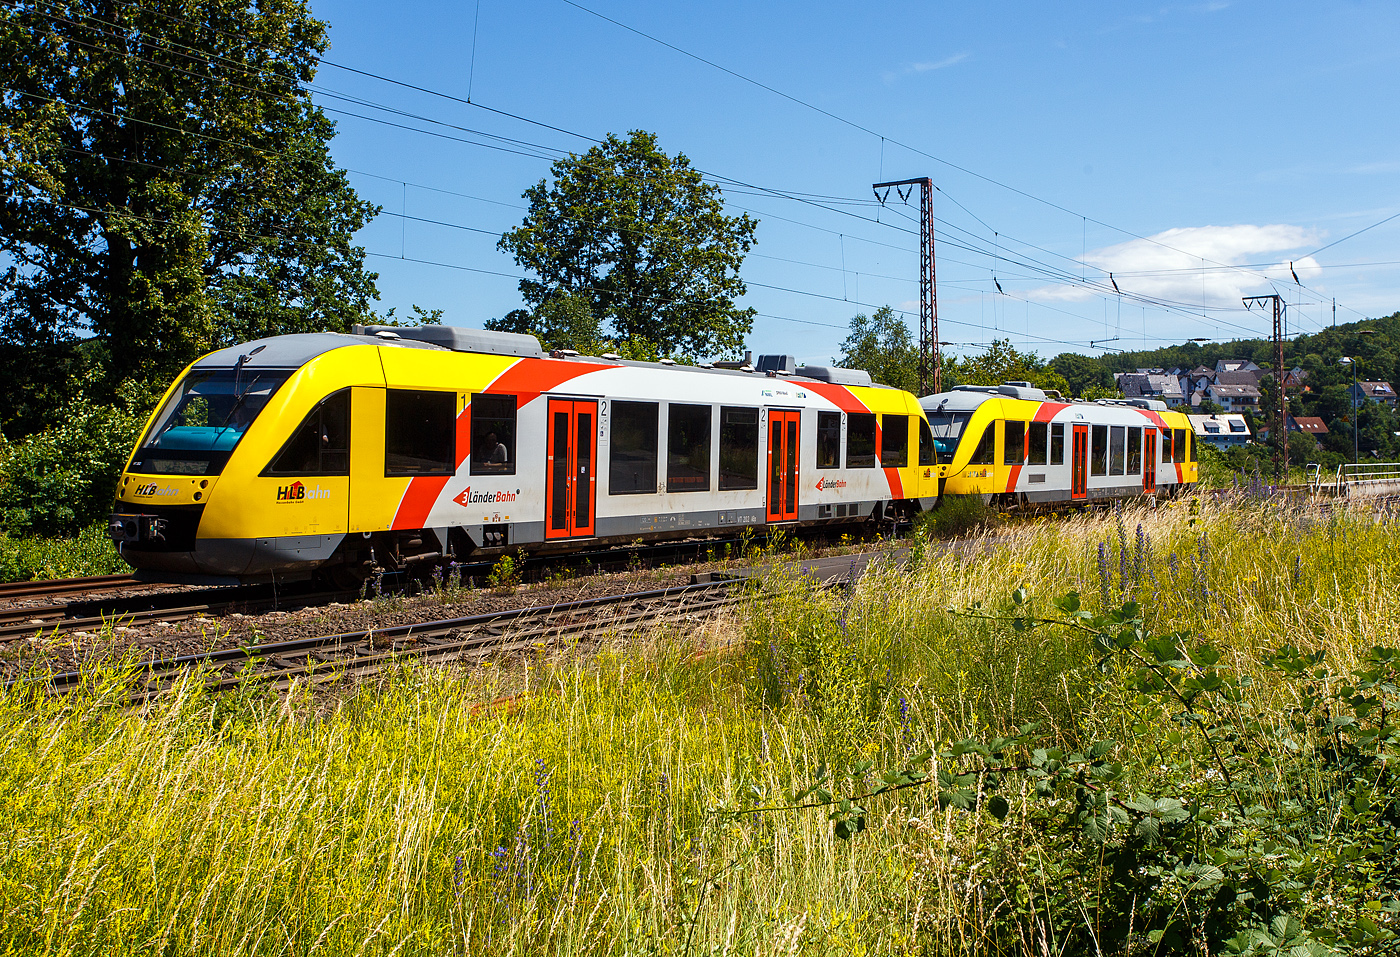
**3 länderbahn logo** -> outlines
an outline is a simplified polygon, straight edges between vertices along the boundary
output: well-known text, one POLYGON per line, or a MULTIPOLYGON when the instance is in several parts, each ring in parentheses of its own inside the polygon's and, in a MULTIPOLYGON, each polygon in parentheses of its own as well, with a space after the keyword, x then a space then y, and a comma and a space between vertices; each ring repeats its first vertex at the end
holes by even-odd
POLYGON ((507 503, 515 501, 519 490, 515 492, 507 491, 480 491, 473 493, 470 485, 451 500, 462 506, 474 504, 488 504, 507 503))

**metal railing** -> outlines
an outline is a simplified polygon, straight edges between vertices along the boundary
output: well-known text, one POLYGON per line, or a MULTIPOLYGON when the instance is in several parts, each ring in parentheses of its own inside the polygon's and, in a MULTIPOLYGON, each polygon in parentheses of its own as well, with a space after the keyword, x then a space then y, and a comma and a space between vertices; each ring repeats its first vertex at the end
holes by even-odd
POLYGON ((1347 496, 1400 494, 1400 463, 1373 463, 1342 464, 1338 468, 1336 478, 1336 486, 1338 494, 1347 496))

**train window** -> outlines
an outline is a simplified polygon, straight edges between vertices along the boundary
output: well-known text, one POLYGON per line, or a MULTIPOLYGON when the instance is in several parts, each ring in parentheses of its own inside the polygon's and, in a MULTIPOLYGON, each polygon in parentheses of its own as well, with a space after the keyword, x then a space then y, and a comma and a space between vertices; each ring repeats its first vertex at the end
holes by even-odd
POLYGON ((1186 446, 1187 440, 1186 431, 1181 429, 1173 430, 1173 463, 1184 463, 1186 460, 1186 446))
POLYGON ((1188 461, 1193 463, 1197 461, 1196 448, 1196 443, 1194 440, 1194 434, 1191 437, 1187 439, 1188 461))
POLYGON ((1050 450, 1049 465, 1063 465, 1065 461, 1065 425, 1061 423, 1051 423, 1050 428, 1050 450))
POLYGON ((933 466, 938 464, 938 449, 930 427, 927 421, 921 418, 919 422, 919 466, 933 466))
POLYGON ((667 491, 674 492, 708 491, 710 486, 711 406, 671 403, 668 412, 667 491))
POLYGON ((880 460, 883 467, 904 467, 908 465, 909 428, 909 417, 904 415, 883 415, 882 422, 880 460))
POLYGON ((849 413, 847 420, 846 468, 876 468, 876 416, 871 413, 849 413))
POLYGON ((1004 450, 1003 465, 1022 465, 1025 461, 1025 435, 1026 423, 1018 420, 1008 420, 1005 425, 1004 450))
POLYGON ((264 475, 306 476, 311 475, 348 475, 350 391, 346 389, 337 392, 322 401, 310 412, 264 471, 264 475))
POLYGON ((659 407, 657 403, 615 401, 611 403, 609 494, 626 494, 655 493, 657 489, 657 473, 659 418, 659 407))
POLYGON ((1108 475, 1108 425, 1094 425, 1090 428, 1092 432, 1091 455, 1091 475, 1096 476, 1108 475))
POLYGON ((1047 464, 1048 460, 1047 436, 1049 427, 1048 423, 1034 423, 1029 424, 1029 451, 1027 465, 1042 466, 1047 464))
POLYGON ((972 417, 970 412, 949 413, 935 412, 926 416, 938 456, 945 460, 951 460, 955 455, 961 435, 972 417))
POLYGON ((516 474, 516 453, 517 397, 513 395, 473 394, 470 404, 470 446, 471 458, 470 471, 471 475, 516 474))
POLYGON ((822 411, 817 413, 817 468, 822 469, 840 468, 840 412, 822 411))
POLYGON ((218 475, 250 425, 285 381, 294 373, 290 370, 229 369, 196 369, 187 374, 158 413, 131 463, 131 471, 150 474, 218 475))
POLYGON ((1130 428, 1128 432, 1127 457, 1127 474, 1138 475, 1142 470, 1142 430, 1138 428, 1130 428))
POLYGON ((1110 429, 1109 452, 1109 475, 1125 475, 1126 426, 1114 426, 1110 429))
POLYGON ((452 392, 420 391, 389 389, 386 396, 385 445, 385 475, 453 474, 455 470, 455 442, 456 394, 452 392))
POLYGON ((989 465, 994 464, 995 456, 995 422, 990 422, 985 428, 971 457, 968 464, 973 465, 989 465))
POLYGON ((1173 459, 1172 450, 1172 431, 1163 427, 1160 431, 1161 463, 1171 463, 1173 459))
POLYGON ((718 489, 723 490, 752 490, 758 488, 759 413, 757 409, 723 407, 721 411, 718 489))

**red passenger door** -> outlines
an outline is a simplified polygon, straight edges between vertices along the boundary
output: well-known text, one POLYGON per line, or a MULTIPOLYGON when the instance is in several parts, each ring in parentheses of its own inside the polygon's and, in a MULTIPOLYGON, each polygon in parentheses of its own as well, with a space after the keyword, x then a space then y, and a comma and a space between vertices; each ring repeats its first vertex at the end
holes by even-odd
POLYGON ((1156 487, 1157 435, 1157 429, 1153 427, 1144 428, 1144 436, 1143 459, 1144 464, 1143 475, 1143 481, 1144 493, 1150 495, 1155 494, 1156 487))
POLYGON ((1088 425, 1075 424, 1072 428, 1072 466, 1071 499, 1083 499, 1087 497, 1087 471, 1088 425))
POLYGON ((767 522, 797 521, 797 492, 799 480, 798 460, 800 424, 800 410, 769 410, 769 416, 767 522))
POLYGON ((549 399, 546 469, 546 539, 590 536, 594 534, 594 517, 597 402, 592 400, 569 400, 549 399))

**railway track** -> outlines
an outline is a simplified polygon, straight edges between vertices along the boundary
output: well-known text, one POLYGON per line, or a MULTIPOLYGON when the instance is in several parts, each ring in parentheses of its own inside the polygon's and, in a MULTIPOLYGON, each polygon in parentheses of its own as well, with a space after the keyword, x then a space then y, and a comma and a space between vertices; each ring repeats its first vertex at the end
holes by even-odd
MULTIPOLYGON (((768 569, 756 567, 733 574, 705 573, 691 584, 441 620, 362 630, 161 659, 141 664, 132 671, 128 701, 139 704, 163 692, 192 671, 202 675, 203 686, 212 693, 254 685, 284 691, 295 682, 322 683, 366 677, 407 661, 439 665, 518 653, 534 653, 563 643, 580 644, 606 637, 623 636, 664 621, 700 620, 760 596, 757 583, 768 569)), ((901 554, 865 553, 801 562, 796 569, 825 587, 854 581, 872 561, 902 560, 901 554)), ((14 678, 0 684, 4 688, 42 683, 50 693, 61 694, 81 687, 87 676, 80 671, 14 678)))
MULTIPOLYGON (((135 596, 110 596, 109 592, 153 587, 153 583, 123 575, 0 584, 0 642, 30 636, 41 630, 50 637, 81 632, 99 632, 108 625, 134 628, 163 621, 173 623, 203 616, 213 617, 233 611, 293 610, 331 602, 351 601, 363 596, 356 590, 318 588, 311 583, 240 585, 192 588, 135 596), (66 597, 69 601, 2 607, 12 602, 33 598, 66 597), (88 600, 80 597, 87 594, 105 596, 88 600)), ((562 563, 568 568, 601 571, 701 560, 710 555, 764 540, 762 536, 734 537, 617 546, 563 555, 527 556, 522 570, 525 580, 541 580, 562 563)), ((369 593, 411 593, 432 583, 393 575, 370 581, 369 593)), ((482 580, 490 573, 494 560, 454 563, 445 573, 455 580, 482 580)), ((809 535, 822 538, 830 530, 811 529, 809 535)))
POLYGON ((99 631, 108 626, 137 627, 160 621, 172 623, 202 616, 212 617, 232 611, 253 611, 270 609, 293 610, 327 602, 354 600, 359 592, 314 590, 308 587, 275 589, 271 586, 251 585, 180 591, 111 600, 74 602, 0 609, 0 641, 26 637, 41 631, 50 636, 80 632, 99 631))
MULTIPOLYGON (((538 650, 561 642, 582 643, 605 636, 624 635, 664 620, 701 619, 753 597, 748 579, 734 578, 466 617, 366 630, 148 661, 132 672, 128 701, 136 704, 158 695, 192 671, 202 675, 205 688, 211 692, 230 691, 253 684, 283 691, 294 682, 320 683, 366 677, 406 661, 442 664, 538 650)), ((65 693, 81 686, 86 676, 78 671, 37 678, 16 678, 4 683, 5 688, 42 681, 51 693, 65 693)))
POLYGON ((0 602, 56 597, 66 595, 128 590, 138 588, 153 588, 152 582, 141 581, 130 575, 109 575, 109 576, 0 583, 0 602))

